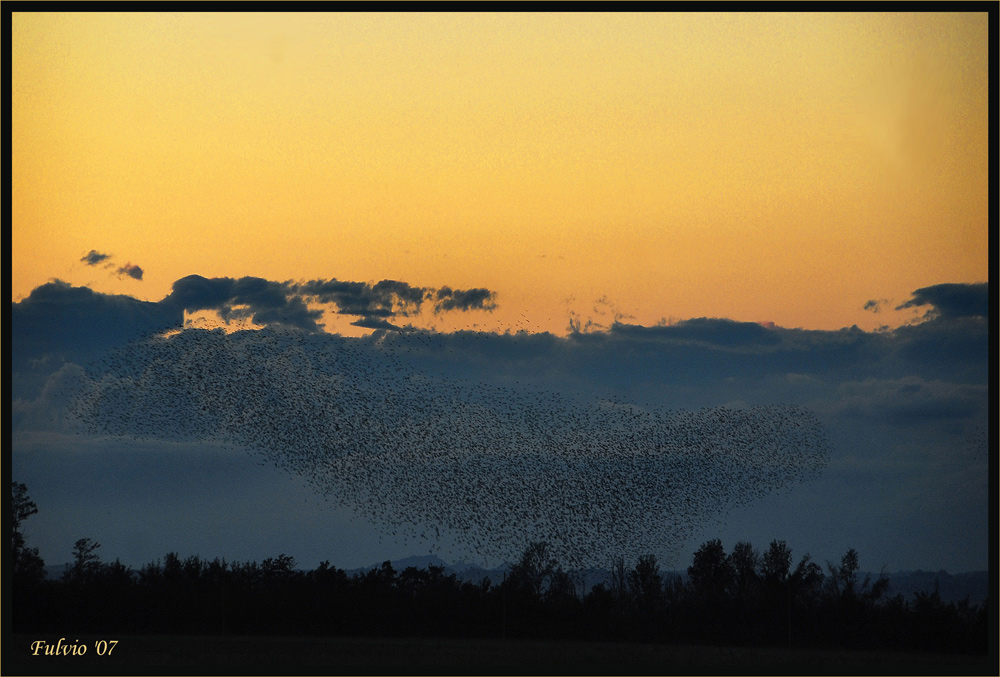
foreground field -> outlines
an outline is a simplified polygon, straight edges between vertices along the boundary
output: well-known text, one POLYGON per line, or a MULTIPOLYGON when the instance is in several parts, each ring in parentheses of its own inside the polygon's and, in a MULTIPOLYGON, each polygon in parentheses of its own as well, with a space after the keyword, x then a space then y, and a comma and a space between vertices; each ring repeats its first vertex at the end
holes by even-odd
POLYGON ((212 668, 241 667, 322 668, 328 672, 349 672, 361 668, 395 668, 399 673, 439 668, 467 668, 474 672, 568 671, 615 674, 634 672, 669 674, 693 668, 745 671, 756 667, 803 668, 808 672, 828 672, 842 667, 847 672, 866 671, 896 673, 909 666, 939 673, 985 674, 996 667, 987 657, 937 654, 745 647, 726 647, 594 642, 481 639, 306 637, 109 636, 71 635, 59 643, 59 637, 16 634, 4 647, 5 674, 72 674, 78 671, 114 673, 127 668, 148 667, 154 670, 175 667, 201 668, 210 673, 212 668), (45 655, 45 646, 50 646, 50 655, 45 655), (63 655, 51 655, 58 648, 63 655))

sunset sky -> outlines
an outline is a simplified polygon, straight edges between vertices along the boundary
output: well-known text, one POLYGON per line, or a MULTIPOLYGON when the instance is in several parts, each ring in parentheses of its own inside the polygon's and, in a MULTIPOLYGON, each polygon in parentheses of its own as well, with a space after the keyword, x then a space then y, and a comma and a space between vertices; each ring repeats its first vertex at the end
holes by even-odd
MULTIPOLYGON (((11 21, 12 469, 40 510, 27 524, 27 540, 51 565, 68 561, 73 541, 86 535, 103 543, 103 557, 138 566, 167 552, 259 560, 286 551, 308 568, 323 560, 354 567, 423 552, 350 506, 331 508, 304 476, 272 464, 292 400, 327 414, 350 399, 328 399, 330 384, 355 374, 330 356, 362 355, 375 374, 389 363, 407 378, 369 384, 387 403, 424 378, 442 418, 416 420, 416 428, 453 430, 456 454, 512 439, 503 425, 481 434, 451 404, 462 387, 507 393, 496 410, 523 413, 536 401, 573 402, 548 411, 571 439, 608 433, 595 424, 570 425, 598 411, 738 411, 768 428, 770 411, 809 411, 830 444, 821 474, 803 484, 763 487, 760 497, 722 506, 704 501, 665 568, 679 568, 705 538, 751 539, 760 550, 775 538, 824 564, 856 546, 865 569, 983 570, 988 566, 991 498, 989 290, 989 29, 987 13, 556 14, 16 13, 11 21), (190 396, 224 423, 210 430, 178 415, 190 396), (193 396, 186 364, 218 369, 193 396), (119 403, 88 420, 79 396, 119 403), (228 398, 267 380, 266 396, 236 405, 228 398), (179 330, 225 326, 228 333, 179 330)), ((298 429, 343 451, 345 419, 298 429)), ((374 446, 398 442, 403 426, 386 407, 374 446)), ((437 550, 446 560, 478 556, 444 539, 437 550)), ((506 471, 483 464, 494 486, 506 471)))
POLYGON ((399 280, 421 287, 487 288, 497 293, 497 308, 470 320, 486 330, 516 326, 565 333, 570 315, 599 322, 594 304, 643 324, 706 316, 816 329, 896 327, 914 314, 892 312, 915 289, 944 282, 979 282, 988 278, 988 26, 985 14, 16 14, 12 22, 12 301, 53 278, 155 302, 168 294, 174 281, 189 274, 292 280, 399 280), (91 249, 113 257, 111 271, 79 261, 91 249), (113 273, 126 264, 142 267, 142 281, 113 273), (887 300, 880 315, 863 309, 868 300, 887 300))

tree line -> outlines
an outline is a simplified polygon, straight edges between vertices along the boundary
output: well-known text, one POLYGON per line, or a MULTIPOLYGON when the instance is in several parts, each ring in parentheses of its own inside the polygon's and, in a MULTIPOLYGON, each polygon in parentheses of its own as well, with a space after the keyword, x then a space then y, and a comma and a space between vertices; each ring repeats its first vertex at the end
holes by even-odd
POLYGON ((807 554, 795 562, 788 544, 776 539, 761 553, 749 542, 739 542, 728 553, 719 539, 707 541, 695 552, 686 577, 661 573, 656 556, 644 555, 631 565, 620 558, 612 564, 610 580, 586 591, 578 574, 564 570, 545 543, 530 543, 500 583, 463 581, 437 566, 396 570, 389 561, 367 572, 351 575, 325 561, 312 570, 299 570, 293 558, 283 554, 257 562, 230 562, 169 554, 136 570, 119 562, 101 562, 98 542, 83 537, 74 544, 72 562, 59 580, 47 580, 39 550, 27 547, 21 523, 37 511, 23 484, 13 483, 13 563, 12 626, 15 632, 103 632, 177 634, 250 634, 547 638, 742 645, 915 650, 985 654, 989 651, 988 602, 943 602, 937 592, 919 593, 911 600, 890 593, 888 578, 860 576, 858 552, 851 548, 838 562, 821 567, 807 554))

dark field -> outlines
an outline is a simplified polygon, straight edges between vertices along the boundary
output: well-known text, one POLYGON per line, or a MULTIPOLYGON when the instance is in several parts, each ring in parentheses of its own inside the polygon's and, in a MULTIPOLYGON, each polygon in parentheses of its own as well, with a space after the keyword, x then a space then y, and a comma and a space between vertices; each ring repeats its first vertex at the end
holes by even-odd
POLYGON ((388 638, 215 637, 148 635, 75 635, 67 637, 62 646, 88 646, 85 655, 53 656, 31 655, 31 643, 39 639, 55 644, 60 637, 16 633, 4 647, 5 674, 30 674, 117 673, 129 668, 148 667, 157 672, 165 668, 188 667, 212 672, 213 668, 247 668, 259 673, 261 666, 280 668, 309 668, 336 673, 368 668, 394 669, 398 672, 425 672, 436 668, 465 669, 475 672, 570 672, 614 674, 629 673, 672 674, 690 670, 746 672, 772 668, 779 672, 801 671, 826 673, 865 672, 898 674, 913 666, 916 672, 940 674, 996 674, 996 664, 986 657, 930 653, 701 646, 595 642, 468 639, 388 638), (98 656, 96 647, 99 640, 119 640, 109 655, 98 656))

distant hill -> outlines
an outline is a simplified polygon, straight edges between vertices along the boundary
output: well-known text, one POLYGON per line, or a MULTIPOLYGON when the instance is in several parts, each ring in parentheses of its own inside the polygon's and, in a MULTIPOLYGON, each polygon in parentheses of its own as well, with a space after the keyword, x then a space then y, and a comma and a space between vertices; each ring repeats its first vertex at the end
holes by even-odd
MULTIPOLYGON (((986 600, 989 594, 989 576, 987 571, 970 572, 955 574, 950 574, 943 570, 932 572, 919 570, 911 572, 885 573, 890 582, 890 595, 903 594, 905 600, 911 600, 917 592, 932 593, 936 588, 943 602, 958 602, 968 597, 971 603, 977 603, 986 600)), ((873 581, 878 574, 872 574, 873 581)))

